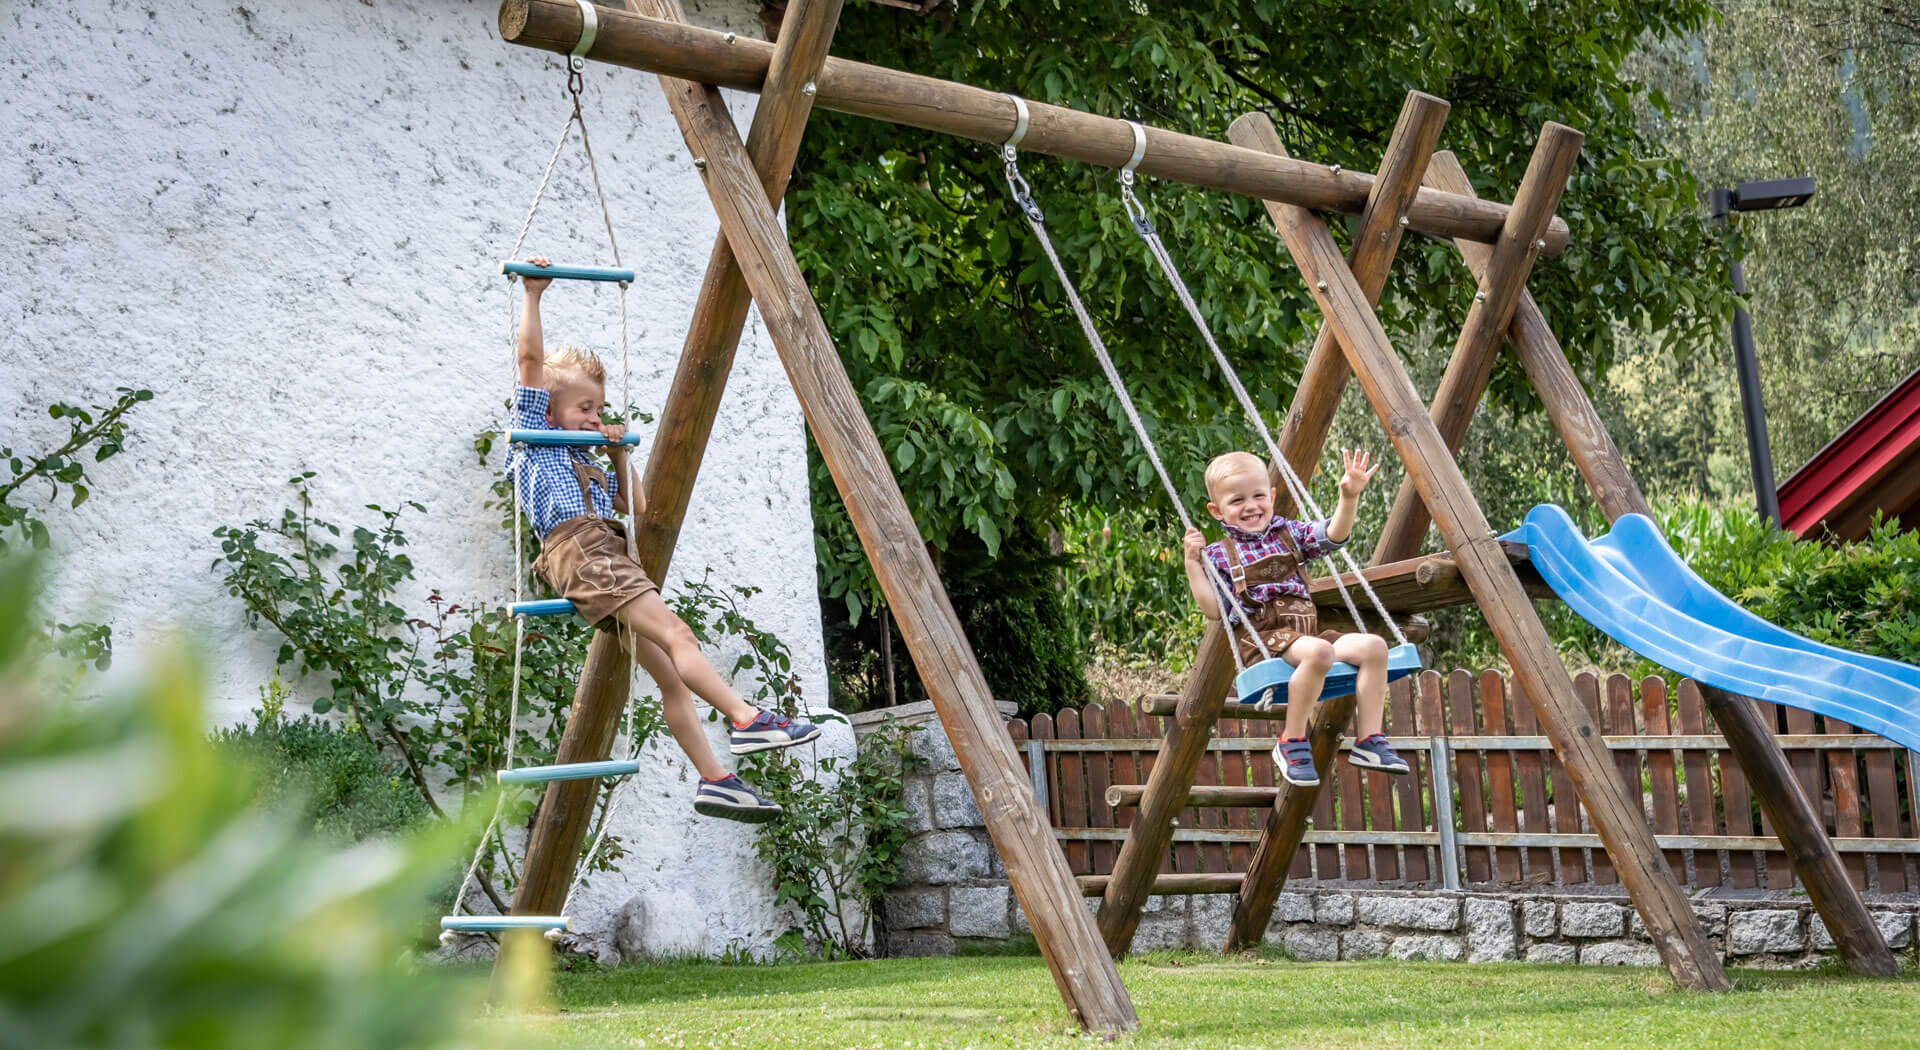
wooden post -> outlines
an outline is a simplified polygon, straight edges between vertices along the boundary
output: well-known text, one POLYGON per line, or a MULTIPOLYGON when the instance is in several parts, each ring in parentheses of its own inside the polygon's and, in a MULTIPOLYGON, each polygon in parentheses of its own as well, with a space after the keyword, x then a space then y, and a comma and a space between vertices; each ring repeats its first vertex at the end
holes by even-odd
POLYGON ((1137 1028, 1137 1017, 1112 962, 1101 948, 1067 865, 1032 795, 972 652, 881 449, 726 108, 713 87, 662 77, 663 88, 694 158, 702 164, 709 196, 830 471, 947 732, 1012 884, 1063 997, 1077 1022, 1094 1031, 1115 1032, 1137 1028))
MULTIPOLYGON (((1371 308, 1378 300, 1399 241, 1401 207, 1414 196, 1448 112, 1444 101, 1410 93, 1384 155, 1373 198, 1357 229, 1349 272, 1371 308)), ((1224 950, 1235 953, 1260 943, 1321 789, 1297 788, 1282 782, 1239 890, 1224 950)), ((1316 465, 1349 371, 1330 322, 1319 332, 1280 441, 1282 450, 1302 478, 1309 477, 1316 465)), ((1352 715, 1356 699, 1351 695, 1327 701, 1316 711, 1307 736, 1323 781, 1330 776, 1340 734, 1352 715)), ((1243 122, 1229 133, 1235 143, 1268 154, 1285 155, 1285 147, 1269 122, 1243 122)), ((1268 210, 1277 230, 1289 219, 1284 207, 1268 201, 1268 210)))
MULTIPOLYGON (((537 810, 511 911, 517 915, 555 915, 563 908, 580 851, 585 843, 601 783, 598 779, 550 781, 537 810)), ((555 764, 607 760, 630 690, 630 662, 614 630, 596 630, 577 685, 565 732, 556 750, 555 764)), ((543 965, 550 951, 548 942, 538 937, 503 937, 493 970, 491 996, 503 1000, 511 991, 506 985, 508 974, 525 973, 543 965), (534 952, 541 956, 538 962, 525 958, 534 952)))
MULTIPOLYGON (((750 300, 724 237, 718 237, 680 363, 645 470, 646 509, 635 537, 641 562, 653 579, 664 580, 750 300)), ((755 115, 748 147, 768 195, 776 200, 784 190, 812 99, 801 88, 823 60, 840 12, 841 0, 795 0, 787 12, 788 31, 774 51, 766 87, 755 115)), ((517 914, 553 914, 561 908, 588 830, 599 781, 552 782, 543 796, 512 910, 517 914)), ((598 630, 594 634, 556 762, 591 761, 607 758, 630 691, 630 659, 613 631, 598 630)), ((544 938, 503 938, 494 973, 497 978, 513 971, 511 953, 549 952, 544 938)))
MULTIPOLYGON (((1148 126, 1146 156, 1136 170, 1141 174, 1264 199, 1283 200, 1320 210, 1359 214, 1369 197, 1373 176, 1242 149, 1228 144, 1148 126)), ((1015 105, 1002 93, 830 57, 816 78, 815 105, 835 111, 927 129, 998 146, 1009 137, 1017 121, 1015 105)), ((766 79, 772 44, 600 7, 598 32, 589 59, 722 87, 756 91, 766 79)), ((1020 149, 1116 169, 1126 164, 1133 153, 1132 129, 1122 120, 1030 101, 1031 123, 1020 149)), ((581 17, 575 0, 502 0, 498 24, 504 41, 562 54, 570 53, 580 39, 581 17)), ((1508 206, 1422 189, 1405 210, 1411 230, 1446 237, 1464 236, 1492 243, 1499 237, 1508 206)), ((1545 236, 1549 256, 1565 250, 1566 224, 1556 221, 1545 236)))
MULTIPOLYGON (((677 370, 663 408, 641 484, 647 500, 635 538, 640 560, 652 579, 664 581, 735 355, 751 297, 724 234, 715 240, 677 370)), ((783 199, 814 98, 805 90, 825 61, 843 0, 793 0, 787 8, 745 144, 768 200, 783 199)))
MULTIPOLYGON (((1892 954, 1855 887, 1842 870, 1817 810, 1800 788, 1772 731, 1751 699, 1702 684, 1702 698, 1755 791, 1792 864, 1850 968, 1863 975, 1892 976, 1898 970, 1892 954)), ((1509 341, 1609 522, 1629 512, 1652 516, 1648 505, 1530 294, 1523 293, 1508 332, 1509 341)), ((1471 183, 1451 153, 1437 153, 1427 175, 1430 184, 1454 193, 1472 194, 1471 183)), ((1479 280, 1491 252, 1475 242, 1455 241, 1465 261, 1479 280)))
MULTIPOLYGON (((1503 338, 1542 242, 1542 236, 1561 197, 1585 136, 1561 124, 1549 122, 1541 133, 1499 241, 1494 246, 1452 356, 1433 399, 1431 417, 1448 451, 1457 453, 1489 379, 1503 338)), ((1400 488, 1376 544, 1373 562, 1384 563, 1415 555, 1422 549, 1429 519, 1410 478, 1400 488)))
MULTIPOLYGON (((1613 764, 1595 725, 1580 707, 1564 667, 1453 458, 1421 402, 1362 291, 1354 281, 1322 219, 1305 209, 1291 208, 1282 227, 1283 236, 1317 303, 1333 324, 1350 363, 1460 566, 1524 691, 1567 770, 1670 972, 1683 987, 1724 991, 1731 985, 1643 819, 1637 800, 1629 801, 1612 774, 1613 764)), ((1247 114, 1234 123, 1267 122, 1263 114, 1247 114)))

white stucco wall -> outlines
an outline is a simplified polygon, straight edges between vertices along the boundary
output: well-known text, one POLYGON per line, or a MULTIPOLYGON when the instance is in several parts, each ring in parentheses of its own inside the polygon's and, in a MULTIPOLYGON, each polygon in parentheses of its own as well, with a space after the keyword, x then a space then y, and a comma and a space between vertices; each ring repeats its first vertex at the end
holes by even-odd
MULTIPOLYGON (((416 500, 428 509, 403 520, 417 572, 409 603, 435 588, 454 600, 501 599, 512 575, 511 546, 482 502, 489 476, 470 450, 472 435, 495 419, 511 378, 505 294, 492 264, 511 244, 566 110, 561 58, 500 43, 492 0, 239 4, 231 0, 0 2, 1 213, 12 244, 0 257, 0 426, 16 449, 44 449, 65 432, 44 405, 109 400, 116 385, 151 387, 156 399, 133 413, 127 452, 93 468, 95 498, 78 509, 49 511, 60 566, 53 611, 108 619, 122 666, 181 629, 213 652, 218 720, 241 719, 272 672, 276 637, 249 629, 212 570, 215 526, 277 515, 290 499, 287 478, 314 469, 318 513, 337 522, 369 520, 363 504, 416 500)), ((757 318, 750 320, 674 565, 676 578, 703 573, 764 587, 747 611, 791 645, 808 697, 826 697, 818 608, 813 563, 801 416, 757 318)), ((631 390, 642 410, 659 413, 717 225, 653 77, 597 66, 588 73, 588 118, 626 264, 638 271, 631 299, 631 390)), ((788 924, 765 905, 766 879, 751 859, 751 830, 691 813, 692 773, 669 743, 642 773, 617 828, 633 853, 619 878, 602 877, 573 912, 606 944, 618 909, 638 896, 656 917, 687 910, 684 923, 653 922, 669 949, 718 951, 734 941, 761 949, 788 924)), ((610 262, 577 144, 566 153, 525 249, 580 263, 610 262)), ((620 388, 614 292, 559 284, 546 297, 548 342, 575 341, 609 352, 611 397, 620 388)), ((749 1, 697 7, 697 21, 758 34, 749 1)), ((835 725, 828 750, 850 750, 851 734, 835 725)), ((743 128, 753 99, 731 99, 743 128)))

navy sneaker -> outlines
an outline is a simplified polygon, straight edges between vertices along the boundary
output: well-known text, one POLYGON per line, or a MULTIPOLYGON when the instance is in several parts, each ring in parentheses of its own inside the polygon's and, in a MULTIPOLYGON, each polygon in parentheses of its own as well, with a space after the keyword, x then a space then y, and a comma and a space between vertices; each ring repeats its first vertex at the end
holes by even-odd
POLYGON ((731 726, 729 751, 736 756, 798 745, 817 738, 821 731, 818 726, 802 721, 789 719, 762 709, 747 726, 731 726))
POLYGON ((1320 782, 1313 760, 1310 741, 1304 740, 1283 740, 1274 749, 1273 756, 1288 784, 1304 787, 1317 786, 1320 782))
POLYGON ((783 811, 778 804, 760 795, 737 775, 731 774, 717 781, 701 779, 694 803, 695 810, 701 814, 753 824, 769 822, 783 811))
POLYGON ((1348 755, 1349 763, 1358 768, 1379 771, 1396 775, 1410 773, 1410 765, 1394 751, 1383 734, 1376 733, 1353 743, 1348 755))

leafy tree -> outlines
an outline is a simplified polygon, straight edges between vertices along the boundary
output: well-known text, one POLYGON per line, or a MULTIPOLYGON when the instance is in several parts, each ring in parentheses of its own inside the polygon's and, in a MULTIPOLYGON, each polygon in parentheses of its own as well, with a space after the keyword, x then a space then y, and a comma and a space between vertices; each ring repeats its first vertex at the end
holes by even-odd
MULTIPOLYGON (((1654 331, 1683 342, 1715 322, 1723 292, 1691 176, 1658 156, 1634 121, 1645 92, 1621 67, 1637 40, 1701 29, 1711 13, 1706 1, 1621 2, 1347 5, 1223 0, 1181 5, 1062 0, 1052 5, 985 4, 922 18, 875 6, 849 7, 834 46, 839 55, 1215 137, 1236 115, 1257 107, 1273 114, 1294 156, 1372 170, 1409 88, 1434 92, 1455 104, 1446 140, 1489 198, 1510 199, 1544 120, 1580 126, 1589 138, 1561 211, 1573 230, 1570 252, 1539 267, 1531 285, 1583 371, 1604 368, 1624 333, 1654 331)), ((901 126, 817 113, 790 198, 794 245, 923 532, 950 577, 992 562, 1013 533, 1045 534, 1067 505, 1152 507, 1156 532, 1171 520, 1154 494, 1149 466, 1094 365, 1043 257, 1008 204, 994 149, 901 126)), ((1183 491, 1201 500, 1200 467, 1209 454, 1253 443, 1181 312, 1125 222, 1110 171, 1034 157, 1024 160, 1063 256, 1080 283, 1183 491)), ((1272 416, 1284 410, 1319 318, 1256 201, 1151 181, 1142 192, 1209 320, 1272 416)), ((1404 354, 1442 356, 1471 302, 1471 282, 1450 244, 1410 239, 1384 301, 1383 318, 1404 354)), ((812 471, 824 599, 854 621, 879 598, 819 460, 812 471)), ((1525 385, 1505 369, 1495 378, 1495 399, 1526 405, 1525 385)))

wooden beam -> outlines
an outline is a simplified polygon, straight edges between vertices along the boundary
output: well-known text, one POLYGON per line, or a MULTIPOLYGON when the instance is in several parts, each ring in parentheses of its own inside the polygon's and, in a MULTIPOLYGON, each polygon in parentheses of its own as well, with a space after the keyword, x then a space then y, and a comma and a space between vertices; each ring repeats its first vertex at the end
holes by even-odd
MULTIPOLYGON (((1148 147, 1138 173, 1263 199, 1283 200, 1320 210, 1358 214, 1365 205, 1374 176, 1242 149, 1210 139, 1147 127, 1148 147)), ((816 78, 816 107, 922 128, 998 146, 1009 138, 1017 120, 1014 106, 1004 93, 830 57, 816 78)), ((767 76, 772 47, 763 42, 600 7, 599 28, 589 59, 733 89, 758 91, 767 76)), ((1132 131, 1125 121, 1031 101, 1031 125, 1020 149, 1117 169, 1125 165, 1133 152, 1132 131)), ((574 0, 503 0, 498 25, 504 41, 561 54, 571 53, 580 38, 581 16, 574 0)), ((1508 210, 1506 206, 1422 189, 1406 210, 1411 229, 1437 236, 1463 236, 1491 243, 1497 240, 1508 210)), ((1546 233, 1548 255, 1565 249, 1567 228, 1556 222, 1546 233)))
POLYGON ((1097 1032, 1131 1031, 1138 1020, 1112 961, 1101 948, 1063 855, 1048 830, 975 658, 882 451, 730 116, 715 87, 662 77, 668 101, 693 156, 703 159, 706 189, 821 452, 951 742, 1012 885, 1069 1011, 1082 1026, 1097 1032))
MULTIPOLYGON (((1323 313, 1332 321, 1348 360, 1459 564, 1508 660, 1520 689, 1533 706, 1675 981, 1691 989, 1725 990, 1730 987, 1723 968, 1659 850, 1635 800, 1627 799, 1596 727, 1575 696, 1569 677, 1451 454, 1428 415, 1379 322, 1347 267, 1323 220, 1305 209, 1289 209, 1281 234, 1323 313)), ((1247 114, 1235 122, 1236 129, 1268 122, 1262 114, 1247 114)))
MULTIPOLYGON (((1858 891, 1839 865, 1821 817, 1792 774, 1780 742, 1751 699, 1703 685, 1702 698, 1740 764, 1808 893, 1830 931, 1847 929, 1847 938, 1834 937, 1849 968, 1866 975, 1892 976, 1894 958, 1858 891)), ((1652 516, 1647 502, 1530 294, 1523 293, 1508 331, 1508 340, 1609 522, 1629 512, 1652 516)), ((1451 154, 1437 154, 1429 170, 1429 183, 1451 192, 1472 194, 1470 179, 1451 154)), ((1490 250, 1476 242, 1455 241, 1477 281, 1487 266, 1490 250)))
MULTIPOLYGON (((592 779, 549 782, 536 812, 511 910, 515 915, 555 915, 561 911, 592 820, 601 781, 592 779)), ((555 764, 607 760, 630 691, 630 661, 614 630, 596 630, 578 681, 566 728, 556 749, 555 764)), ((490 996, 497 1001, 509 1001, 515 990, 508 986, 516 975, 543 971, 551 952, 549 943, 536 932, 535 936, 502 937, 492 973, 490 996)))
MULTIPOLYGON (((678 366, 662 410, 642 482, 647 502, 634 539, 642 563, 653 580, 665 580, 752 299, 724 234, 716 236, 678 366)), ((791 0, 746 139, 746 149, 769 201, 783 199, 814 98, 804 90, 824 62, 842 8, 842 0, 791 0)))
MULTIPOLYGON (((1191 895, 1233 892, 1240 885, 1240 876, 1235 873, 1186 873, 1157 875, 1151 887, 1151 892, 1156 895, 1191 895)), ((1107 875, 1077 876, 1077 884, 1085 897, 1102 897, 1112 878, 1107 875)))
MULTIPOLYGON (((1184 802, 1186 806, 1205 807, 1270 806, 1274 801, 1276 789, 1272 787, 1221 785, 1196 785, 1189 788, 1184 802)), ((1104 795, 1107 806, 1139 805, 1146 789, 1141 785, 1111 785, 1104 795)))
MULTIPOLYGON (((1490 378, 1503 336, 1522 294, 1546 228, 1561 197, 1585 136, 1563 125, 1549 122, 1541 133, 1499 241, 1493 247, 1467 317, 1432 404, 1431 417, 1448 450, 1457 453, 1490 378)), ((1402 484, 1380 533, 1372 560, 1378 565, 1410 556, 1421 551, 1430 518, 1410 479, 1402 484)))
MULTIPOLYGON (((1366 568, 1361 573, 1387 608, 1397 614, 1435 610, 1470 603, 1476 600, 1451 553, 1439 552, 1366 568)), ((1530 597, 1558 598, 1531 565, 1526 544, 1501 541, 1498 546, 1530 597)), ((1345 611, 1331 576, 1314 579, 1310 589, 1322 618, 1337 614, 1344 621, 1345 611)), ((1346 572, 1338 577, 1353 592, 1357 590, 1356 574, 1346 572)))
MULTIPOLYGON (((1371 304, 1378 302, 1403 234, 1401 218, 1419 191, 1424 167, 1438 140, 1450 107, 1444 100, 1419 92, 1408 92, 1367 202, 1357 223, 1349 265, 1371 304)), ((1330 326, 1322 324, 1307 360, 1277 443, 1298 476, 1311 484, 1350 372, 1330 326)), ((1276 491, 1274 512, 1287 515, 1298 513, 1291 496, 1270 464, 1276 491)), ((1236 143, 1275 156, 1287 156, 1276 135, 1275 141, 1236 143)), ((1273 201, 1264 202, 1275 224, 1281 220, 1273 201)))
MULTIPOLYGON (((1378 300, 1399 239, 1398 203, 1414 199, 1447 112, 1410 96, 1388 145, 1377 185, 1383 205, 1361 221, 1349 266, 1343 268, 1366 302, 1369 316, 1378 300)), ((1283 784, 1268 813, 1237 898, 1227 940, 1231 952, 1253 946, 1262 939, 1288 870, 1305 833, 1320 787, 1298 788, 1283 784)), ((1318 463, 1325 437, 1350 370, 1340 350, 1334 324, 1322 326, 1287 423, 1281 450, 1304 478, 1318 463)), ((1340 733, 1356 708, 1354 695, 1322 701, 1307 731, 1316 766, 1329 776, 1340 733)), ((1269 122, 1237 122, 1229 134, 1235 143, 1265 154, 1285 156, 1285 146, 1269 122)), ((1284 230, 1293 217, 1292 207, 1268 203, 1268 212, 1277 230, 1284 230)), ((1315 582, 1331 602, 1339 601, 1331 578, 1315 582)), ((1329 627, 1348 618, 1344 607, 1329 617, 1329 627)))

